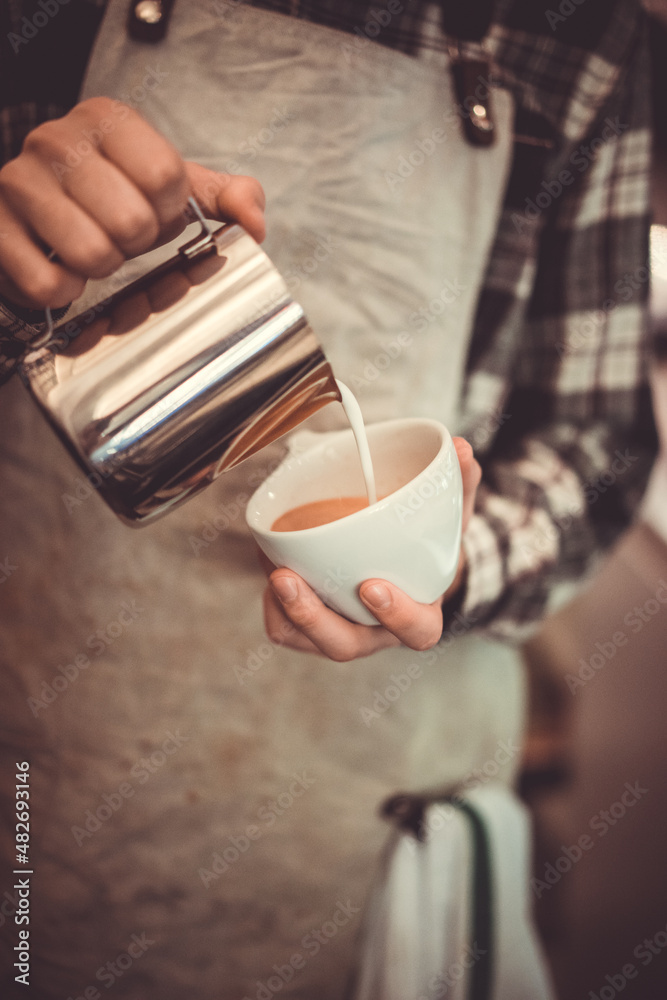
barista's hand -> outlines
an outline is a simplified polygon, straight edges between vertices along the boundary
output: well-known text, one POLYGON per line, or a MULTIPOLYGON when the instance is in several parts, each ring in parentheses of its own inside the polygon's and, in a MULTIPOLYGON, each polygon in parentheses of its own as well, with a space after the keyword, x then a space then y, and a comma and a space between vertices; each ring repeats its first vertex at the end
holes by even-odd
MULTIPOLYGON (((462 548, 457 577, 443 597, 428 605, 416 603, 396 587, 382 580, 367 580, 360 586, 359 595, 366 606, 378 620, 379 626, 369 626, 352 623, 325 606, 300 576, 285 568, 275 569, 270 576, 270 584, 264 595, 265 624, 268 637, 274 642, 299 650, 320 653, 336 661, 347 661, 366 656, 383 649, 404 645, 416 650, 425 650, 436 644, 441 637, 443 626, 442 604, 453 597, 463 582, 465 562, 462 548)), ((476 493, 481 477, 481 469, 473 455, 471 446, 462 438, 453 438, 462 472, 464 496, 463 513, 464 530, 472 514, 476 493)))
POLYGON ((219 174, 196 164, 184 162, 174 147, 129 106, 107 98, 93 98, 82 102, 62 118, 41 124, 27 136, 20 155, 0 169, 0 293, 14 303, 34 308, 64 306, 82 293, 86 279, 107 277, 125 261, 177 236, 187 223, 184 213, 188 198, 194 194, 206 217, 239 222, 258 240, 264 239, 264 196, 260 184, 253 178, 219 174), (56 253, 58 264, 46 258, 50 248, 56 253))

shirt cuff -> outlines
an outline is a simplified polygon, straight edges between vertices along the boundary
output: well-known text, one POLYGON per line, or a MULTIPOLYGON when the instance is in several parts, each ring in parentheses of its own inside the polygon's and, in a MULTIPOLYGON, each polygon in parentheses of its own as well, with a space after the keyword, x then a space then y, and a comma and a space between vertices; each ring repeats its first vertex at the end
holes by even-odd
MULTIPOLYGON (((32 310, 12 304, 0 299, 0 384, 6 381, 11 375, 37 339, 42 336, 46 327, 46 319, 44 310, 32 310)), ((65 314, 69 306, 52 310, 52 319, 57 323, 65 314)))

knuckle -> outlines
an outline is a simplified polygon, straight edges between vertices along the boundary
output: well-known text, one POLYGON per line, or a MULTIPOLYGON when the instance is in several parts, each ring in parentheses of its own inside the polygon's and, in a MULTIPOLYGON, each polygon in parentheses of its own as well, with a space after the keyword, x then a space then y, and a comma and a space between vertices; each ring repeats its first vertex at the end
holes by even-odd
POLYGON ((11 201, 13 196, 22 189, 22 175, 21 166, 18 160, 11 160, 4 165, 0 171, 0 195, 7 201, 11 201))
POLYGON ((261 184, 256 178, 248 176, 238 177, 239 193, 249 199, 263 205, 265 201, 265 197, 264 190, 261 184))
POLYGON ((23 151, 37 155, 53 153, 60 146, 62 138, 62 129, 59 120, 49 120, 38 125, 27 134, 23 144, 23 151))
POLYGON ((427 651, 429 649, 437 642, 437 637, 424 636, 422 637, 418 637, 409 644, 412 649, 419 652, 427 651))
MULTIPOLYGON (((381 617, 381 622, 386 629, 396 635, 409 634, 414 631, 415 627, 414 612, 410 609, 406 610, 395 607, 381 617)), ((377 617, 380 618, 379 612, 377 617)))
POLYGON ((21 281, 21 289, 36 307, 43 308, 50 305, 60 297, 62 285, 57 269, 48 267, 34 269, 24 275, 21 281))
POLYGON ((318 616, 317 610, 304 602, 300 602, 289 609, 289 618, 296 627, 307 633, 316 628, 318 616))
POLYGON ((146 167, 145 171, 142 175, 142 185, 148 196, 157 196, 169 190, 177 188, 181 185, 185 186, 186 178, 185 165, 177 151, 168 147, 146 167))
POLYGON ((268 620, 265 623, 265 628, 268 639, 275 645, 285 644, 285 637, 281 630, 276 623, 268 620))
POLYGON ((146 206, 146 210, 136 209, 126 209, 116 212, 113 223, 112 237, 123 247, 150 246, 158 239, 160 229, 158 221, 153 212, 146 206))
POLYGON ((106 277, 119 267, 125 259, 118 249, 109 242, 103 239, 90 238, 85 241, 81 241, 75 248, 70 250, 67 255, 67 264, 76 271, 92 278, 101 278, 106 277))
POLYGON ((18 159, 13 159, 6 162, 0 169, 0 184, 6 186, 15 183, 16 179, 21 176, 21 167, 18 159))
POLYGON ((374 638, 368 639, 364 637, 359 638, 351 634, 344 639, 341 637, 333 650, 327 650, 326 656, 335 662, 342 663, 347 663, 355 660, 361 657, 370 655, 378 650, 374 638))
POLYGON ((33 204, 39 200, 40 194, 26 169, 25 159, 18 158, 7 162, 0 170, 0 199, 10 206, 18 217, 24 216, 26 203, 33 204))
POLYGON ((340 663, 349 662, 357 657, 355 653, 345 650, 334 650, 327 653, 328 658, 335 662, 340 663))
POLYGON ((80 117, 84 117, 88 119, 96 119, 104 117, 112 113, 117 102, 111 98, 104 96, 99 96, 88 98, 80 102, 70 113, 73 118, 80 117))

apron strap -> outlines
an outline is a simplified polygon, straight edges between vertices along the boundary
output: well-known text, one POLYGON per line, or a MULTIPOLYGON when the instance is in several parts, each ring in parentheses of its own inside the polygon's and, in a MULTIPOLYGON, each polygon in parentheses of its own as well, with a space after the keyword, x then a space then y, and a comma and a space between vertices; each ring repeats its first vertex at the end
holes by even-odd
POLYGON ((488 33, 492 16, 493 0, 469 0, 463 3, 458 0, 440 0, 442 31, 453 40, 450 49, 452 61, 452 73, 458 104, 466 111, 462 118, 464 135, 469 144, 476 146, 489 146, 495 141, 495 123, 493 118, 490 91, 491 64, 480 45, 488 33))

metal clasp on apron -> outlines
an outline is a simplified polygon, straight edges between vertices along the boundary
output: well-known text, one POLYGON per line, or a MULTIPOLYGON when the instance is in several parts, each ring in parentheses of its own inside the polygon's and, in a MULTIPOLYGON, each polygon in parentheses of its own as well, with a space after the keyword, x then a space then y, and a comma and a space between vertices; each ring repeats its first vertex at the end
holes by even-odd
POLYGON ((462 117, 464 134, 468 142, 476 146, 490 146, 495 140, 495 124, 492 113, 490 81, 491 66, 490 61, 482 56, 469 57, 463 54, 461 45, 458 41, 448 47, 452 64, 451 70, 458 103, 463 111, 462 117))
POLYGON ((165 37, 174 0, 131 0, 128 16, 128 31, 131 37, 142 42, 157 42, 165 37))

